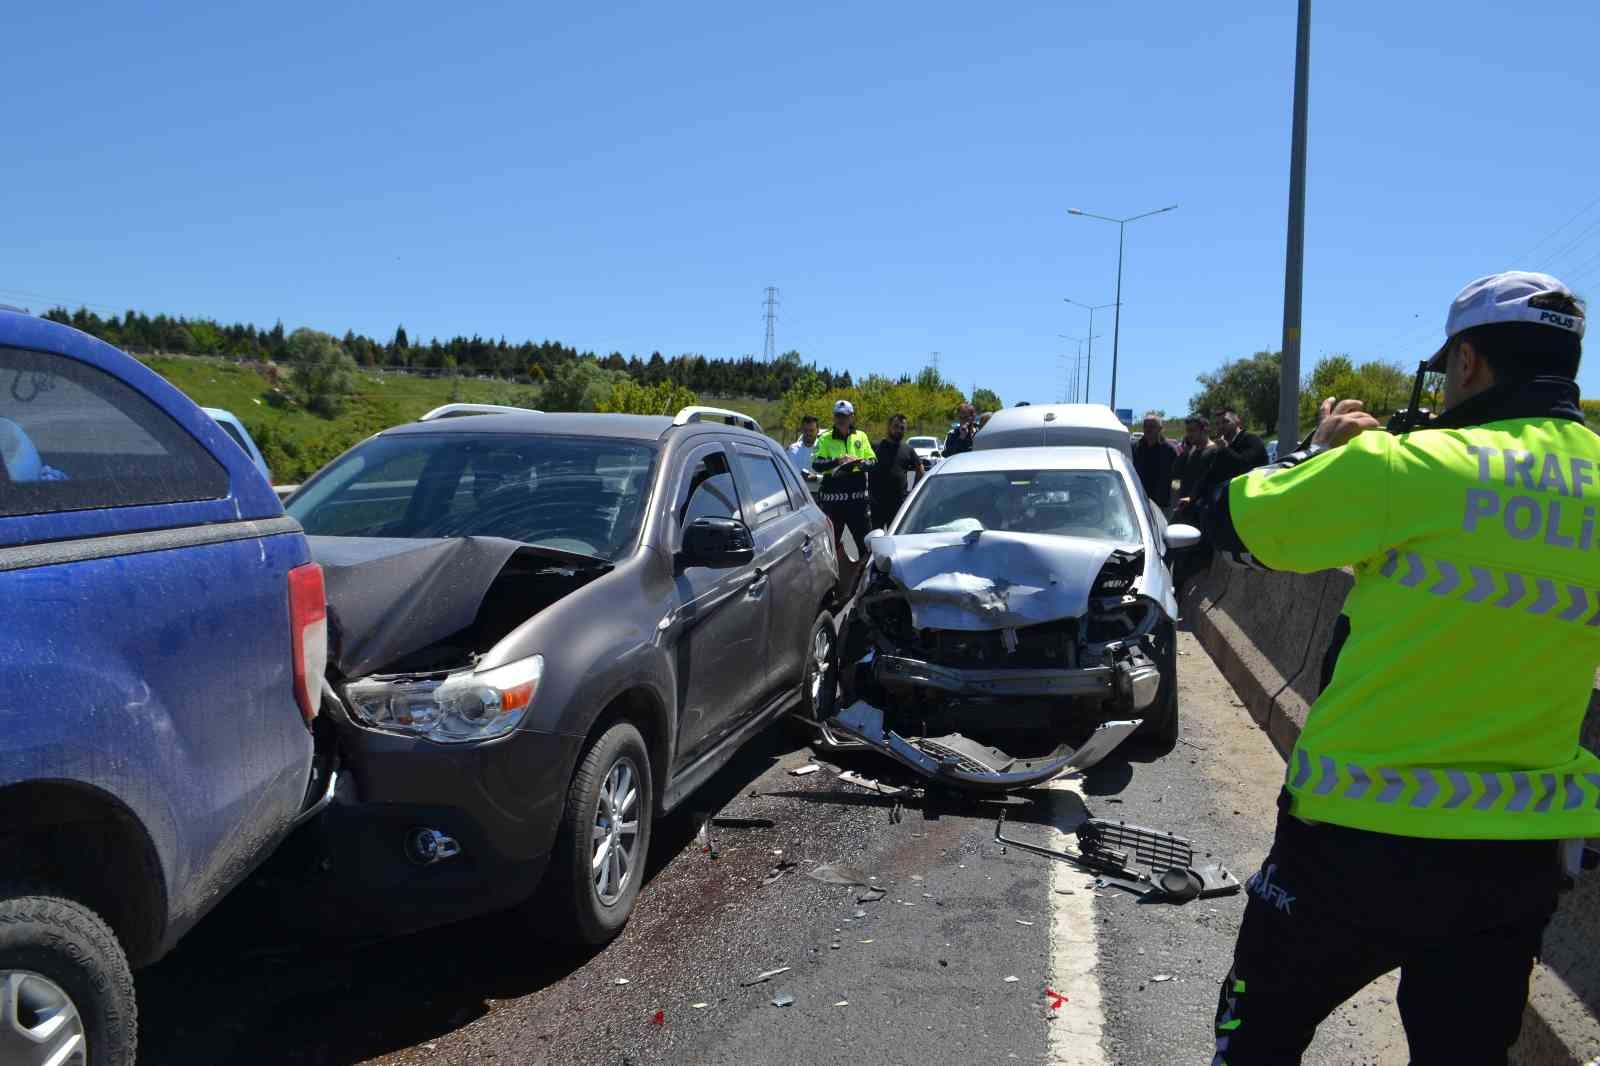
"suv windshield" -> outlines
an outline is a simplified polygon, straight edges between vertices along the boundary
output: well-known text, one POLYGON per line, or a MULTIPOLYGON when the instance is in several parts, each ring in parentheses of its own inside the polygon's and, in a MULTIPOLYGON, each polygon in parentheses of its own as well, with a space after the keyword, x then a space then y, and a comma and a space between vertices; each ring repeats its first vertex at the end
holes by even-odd
POLYGON ((895 530, 896 535, 985 530, 1050 534, 1137 543, 1140 535, 1122 478, 1113 471, 1069 470, 1016 470, 937 475, 930 477, 895 530))
POLYGON ((599 438, 441 432, 400 434, 369 440, 335 462, 292 499, 286 509, 312 535, 423 538, 494 536, 614 561, 636 541, 656 449, 638 442, 599 438))
POLYGON ((938 442, 934 437, 928 436, 916 436, 907 438, 906 444, 914 449, 936 449, 938 446, 938 442))

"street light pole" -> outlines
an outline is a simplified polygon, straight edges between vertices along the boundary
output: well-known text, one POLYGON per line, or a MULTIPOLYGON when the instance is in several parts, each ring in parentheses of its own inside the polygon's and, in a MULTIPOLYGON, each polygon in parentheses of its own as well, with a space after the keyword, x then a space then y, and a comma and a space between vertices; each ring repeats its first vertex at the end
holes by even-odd
POLYGON ((1308 103, 1310 0, 1299 0, 1296 49, 1285 282, 1278 427, 1279 454, 1286 454, 1298 441, 1298 415, 1301 344, 1306 162, 1306 134, 1308 103))
POLYGON ((1119 359, 1120 324, 1120 291, 1125 243, 1125 225, 1131 222, 1176 209, 1178 205, 1174 204, 1166 207, 1123 218, 1113 218, 1075 209, 1069 209, 1067 214, 1115 223, 1119 226, 1119 246, 1115 308, 1113 368, 1110 392, 1110 405, 1115 411, 1116 390, 1119 359))
POLYGON ((1111 303, 1093 306, 1085 304, 1070 298, 1064 298, 1064 301, 1089 311, 1089 335, 1086 339, 1088 346, 1088 353, 1085 365, 1085 382, 1082 402, 1090 402, 1088 393, 1092 374, 1092 342, 1098 335, 1093 332, 1093 318, 1095 312, 1115 305, 1111 303))
MULTIPOLYGON (((1082 369, 1083 377, 1080 389, 1075 389, 1078 396, 1077 402, 1088 402, 1088 394, 1089 384, 1088 369, 1089 363, 1084 357, 1084 347, 1086 343, 1089 347, 1090 359, 1092 359, 1092 341, 1097 335, 1092 332, 1092 314, 1093 308, 1091 308, 1091 331, 1088 337, 1076 337, 1058 333, 1059 338, 1072 341, 1078 345, 1078 367, 1082 369)), ((1077 383, 1076 378, 1079 371, 1075 369, 1075 386, 1077 383)))

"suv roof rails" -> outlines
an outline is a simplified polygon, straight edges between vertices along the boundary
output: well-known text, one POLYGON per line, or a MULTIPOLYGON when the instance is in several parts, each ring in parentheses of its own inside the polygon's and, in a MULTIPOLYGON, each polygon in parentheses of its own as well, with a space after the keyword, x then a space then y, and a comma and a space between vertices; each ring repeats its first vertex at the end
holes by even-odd
POLYGON ((706 406, 689 406, 680 410, 673 419, 673 426, 683 426, 693 421, 717 419, 731 425, 738 425, 758 433, 762 432, 761 426, 753 417, 729 409, 706 406))
POLYGON ((543 412, 532 409, 502 405, 473 403, 450 403, 436 408, 422 415, 417 421, 426 422, 446 418, 472 415, 514 413, 519 414, 537 414, 543 412))

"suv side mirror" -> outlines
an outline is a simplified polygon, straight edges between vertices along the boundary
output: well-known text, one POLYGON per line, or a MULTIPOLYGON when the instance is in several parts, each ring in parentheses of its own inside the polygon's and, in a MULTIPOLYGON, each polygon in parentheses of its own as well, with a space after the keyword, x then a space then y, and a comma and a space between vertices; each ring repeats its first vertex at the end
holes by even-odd
POLYGON ((1198 544, 1202 538, 1202 532, 1192 525, 1178 523, 1167 526, 1165 533, 1165 542, 1168 550, 1181 550, 1190 548, 1198 544))
POLYGON ((707 516, 696 519, 685 529, 680 559, 686 565, 726 568, 740 566, 753 562, 755 554, 753 537, 749 528, 744 522, 732 518, 707 516))

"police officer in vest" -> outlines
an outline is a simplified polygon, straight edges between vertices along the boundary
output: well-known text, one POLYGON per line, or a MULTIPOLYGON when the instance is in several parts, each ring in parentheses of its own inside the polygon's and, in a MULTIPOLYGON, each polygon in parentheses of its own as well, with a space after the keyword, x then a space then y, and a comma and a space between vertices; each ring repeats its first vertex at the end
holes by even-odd
MULTIPOLYGON (((870 511, 869 474, 876 466, 876 454, 867 435, 856 429, 854 422, 855 409, 850 401, 841 399, 833 407, 833 429, 818 439, 813 454, 813 469, 823 478, 817 498, 819 505, 832 524, 837 547, 845 529, 849 530, 861 558, 866 554, 865 538, 873 527, 870 511)), ((847 589, 853 581, 854 568, 849 566, 849 573, 840 575, 847 589)), ((840 560, 847 558, 841 550, 840 560)))
POLYGON ((1415 1064, 1503 1064, 1520 1028, 1530 972, 1578 838, 1600 835, 1600 760, 1578 744, 1600 650, 1600 438, 1584 426, 1576 380, 1584 328, 1583 306, 1566 286, 1549 275, 1511 271, 1469 283, 1449 308, 1445 344, 1424 367, 1445 374, 1443 413, 1424 429, 1385 434, 1356 401, 1326 402, 1308 447, 1219 488, 1208 526, 1216 547, 1248 565, 1302 573, 1349 565, 1357 576, 1345 606, 1348 634, 1289 761, 1272 850, 1253 879, 1232 967, 1219 995, 1214 1063, 1242 1066, 1297 1064, 1323 1018, 1376 976, 1400 968, 1398 1004, 1415 1064))

